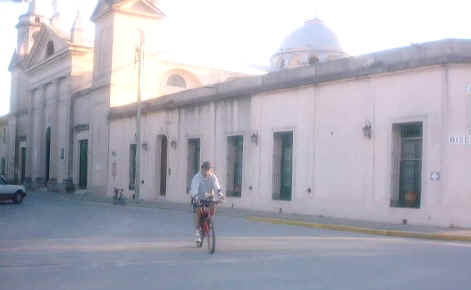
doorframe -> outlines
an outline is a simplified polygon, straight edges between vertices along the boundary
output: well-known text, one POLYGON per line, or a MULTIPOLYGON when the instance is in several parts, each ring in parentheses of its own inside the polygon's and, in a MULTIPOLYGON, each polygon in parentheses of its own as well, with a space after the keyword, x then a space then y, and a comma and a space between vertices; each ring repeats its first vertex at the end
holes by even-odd
MULTIPOLYGON (((199 136, 192 136, 186 138, 185 147, 185 160, 186 176, 188 179, 189 165, 189 161, 188 156, 189 158, 189 145, 191 140, 199 140, 199 153, 198 172, 201 165, 202 149, 201 151, 202 143, 202 138, 199 136)), ((186 181, 186 189, 188 195, 190 190, 191 184, 191 180, 192 176, 189 178, 191 179, 186 181)))
POLYGON ((280 200, 292 201, 293 197, 293 181, 294 177, 293 170, 294 161, 293 163, 294 147, 294 134, 291 132, 283 132, 284 135, 280 136, 281 138, 281 157, 280 180, 280 200), (288 146, 286 146, 286 140, 289 135, 291 138, 291 144, 289 144, 291 147, 290 165, 291 167, 290 173, 289 188, 289 193, 290 199, 284 199, 283 200, 282 195, 287 194, 283 192, 284 182, 285 176, 284 172, 284 168, 286 167, 284 152, 288 146))
MULTIPOLYGON (((224 171, 224 175, 220 177, 228 178, 228 173, 229 165, 227 161, 229 140, 230 137, 242 137, 242 179, 240 197, 227 196, 230 198, 235 198, 239 200, 243 199, 244 188, 246 181, 246 166, 248 158, 247 157, 248 147, 247 143, 249 138, 245 130, 240 132, 231 132, 230 134, 226 134, 225 138, 224 155, 225 156, 224 161, 225 166, 224 171)), ((225 187, 227 188, 228 180, 224 180, 225 187)))
POLYGON ((270 180, 269 187, 271 191, 270 194, 270 200, 273 202, 279 202, 283 203, 290 202, 294 202, 296 198, 296 187, 297 181, 296 183, 297 161, 297 130, 296 126, 287 126, 285 127, 276 127, 272 128, 271 132, 270 141, 270 153, 269 157, 271 166, 269 166, 270 176, 270 180), (291 200, 277 200, 272 198, 274 188, 273 187, 273 166, 274 144, 274 139, 275 133, 288 133, 292 132, 293 137, 292 138, 293 145, 292 152, 292 175, 291 196, 291 200))
MULTIPOLYGON (((77 128, 74 133, 73 148, 72 147, 73 154, 72 171, 73 179, 73 183, 78 186, 79 181, 79 177, 80 147, 80 140, 84 140, 87 139, 89 143, 88 146, 88 172, 90 176, 90 165, 92 162, 91 149, 92 151, 91 144, 91 135, 88 129, 84 130, 77 131, 77 128)), ((90 185, 91 178, 88 175, 87 180, 87 186, 90 185)))
POLYGON ((26 146, 20 146, 20 166, 21 164, 20 173, 20 184, 22 184, 25 182, 26 176, 26 168, 27 150, 26 146))
POLYGON ((46 150, 45 155, 46 153, 45 162, 45 180, 44 180, 46 184, 48 183, 51 177, 51 160, 52 154, 51 150, 52 136, 52 130, 50 126, 46 128, 45 137, 45 143, 46 141, 45 150, 46 150))
POLYGON ((87 139, 82 139, 78 140, 78 186, 80 189, 84 189, 88 188, 88 179, 89 171, 88 173, 89 157, 88 159, 89 151, 89 140, 87 139), (81 183, 82 179, 82 146, 83 142, 86 142, 87 146, 86 157, 86 169, 85 167, 86 174, 85 179, 86 183, 84 187, 83 187, 81 183))
POLYGON ((157 145, 155 155, 156 176, 157 186, 156 185, 157 195, 158 198, 166 198, 168 191, 168 184, 169 176, 168 172, 169 168, 169 138, 167 134, 158 134, 156 140, 157 145), (162 196, 162 179, 164 172, 162 172, 162 147, 163 137, 165 137, 167 141, 166 147, 165 174, 165 192, 162 196))
MULTIPOLYGON (((389 175, 385 173, 387 180, 384 184, 385 188, 385 192, 389 192, 384 201, 388 206, 389 208, 398 209, 402 209, 404 208, 391 207, 390 203, 395 193, 396 188, 398 188, 399 184, 396 185, 393 150, 395 145, 394 134, 394 126, 409 123, 422 123, 422 161, 421 184, 421 193, 420 208, 413 210, 419 210, 424 209, 428 201, 428 194, 429 180, 427 174, 429 170, 428 161, 429 144, 428 140, 429 136, 429 128, 428 115, 424 114, 425 115, 408 116, 396 118, 391 118, 389 121, 387 137, 387 149, 388 163, 386 168, 389 170, 389 175)), ((444 172, 442 172, 442 179, 444 175, 444 172)))

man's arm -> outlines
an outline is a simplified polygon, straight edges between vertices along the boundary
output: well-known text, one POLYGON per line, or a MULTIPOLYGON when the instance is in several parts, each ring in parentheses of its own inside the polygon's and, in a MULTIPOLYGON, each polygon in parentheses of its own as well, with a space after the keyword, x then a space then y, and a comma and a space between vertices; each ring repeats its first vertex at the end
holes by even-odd
POLYGON ((214 174, 212 175, 213 179, 213 186, 216 194, 221 195, 219 196, 224 196, 224 193, 223 195, 222 190, 218 179, 216 175, 214 174))

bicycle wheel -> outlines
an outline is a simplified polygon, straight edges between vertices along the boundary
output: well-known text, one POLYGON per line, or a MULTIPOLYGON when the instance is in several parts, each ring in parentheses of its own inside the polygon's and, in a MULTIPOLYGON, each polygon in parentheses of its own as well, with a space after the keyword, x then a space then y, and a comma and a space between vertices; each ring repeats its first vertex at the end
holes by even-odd
POLYGON ((214 225, 212 221, 210 221, 209 224, 209 230, 207 238, 209 240, 207 241, 208 247, 208 251, 210 254, 214 254, 215 250, 216 242, 216 238, 214 229, 214 225))

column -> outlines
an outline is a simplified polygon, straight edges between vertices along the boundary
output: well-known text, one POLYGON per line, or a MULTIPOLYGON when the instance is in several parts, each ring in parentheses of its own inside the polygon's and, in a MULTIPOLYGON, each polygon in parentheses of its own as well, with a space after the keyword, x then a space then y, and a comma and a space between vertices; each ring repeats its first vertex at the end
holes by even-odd
POLYGON ((45 121, 47 92, 49 83, 44 85, 40 89, 40 93, 38 93, 38 97, 35 102, 35 124, 34 129, 35 133, 34 156, 34 164, 33 168, 35 176, 33 182, 43 184, 45 176, 45 140, 46 126, 45 121))
POLYGON ((51 144, 50 173, 50 178, 51 182, 58 182, 58 176, 60 157, 59 133, 60 131, 59 119, 60 105, 60 90, 62 78, 54 80, 51 86, 50 92, 52 95, 50 99, 50 106, 54 108, 54 111, 51 115, 50 125, 51 129, 51 144))
POLYGON ((32 182, 36 184, 36 179, 40 177, 39 166, 39 135, 40 125, 39 127, 41 108, 40 104, 43 93, 43 89, 44 88, 40 87, 36 89, 33 97, 32 104, 33 109, 32 112, 32 117, 33 121, 32 130, 33 131, 31 141, 31 158, 32 182))
POLYGON ((66 79, 63 86, 64 90, 67 94, 65 98, 65 103, 66 117, 64 126, 65 130, 65 150, 66 172, 66 176, 67 180, 65 183, 72 186, 73 182, 73 162, 74 142, 73 125, 74 116, 73 111, 74 109, 72 95, 71 97, 70 80, 66 79))
POLYGON ((9 144, 8 147, 8 179, 11 181, 16 181, 17 174, 16 151, 16 117, 14 111, 13 114, 9 117, 8 124, 8 133, 7 131, 9 144))
POLYGON ((25 181, 27 184, 32 182, 33 172, 33 154, 34 132, 34 115, 35 113, 34 102, 36 95, 37 89, 31 90, 28 99, 28 123, 29 125, 27 131, 27 138, 26 142, 27 142, 25 169, 26 180, 25 181))

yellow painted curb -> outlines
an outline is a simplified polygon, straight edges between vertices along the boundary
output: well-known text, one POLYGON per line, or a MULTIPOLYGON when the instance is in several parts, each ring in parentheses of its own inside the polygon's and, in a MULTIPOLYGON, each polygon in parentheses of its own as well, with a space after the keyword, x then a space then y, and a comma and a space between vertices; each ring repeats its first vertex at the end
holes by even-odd
POLYGON ((294 220, 274 218, 267 218, 263 217, 249 216, 247 220, 255 222, 262 222, 276 224, 299 226, 318 229, 325 229, 337 231, 352 232, 387 236, 411 238, 452 241, 464 241, 471 242, 471 236, 470 236, 436 233, 430 233, 410 232, 394 230, 387 230, 366 228, 351 226, 331 224, 323 224, 294 220))

